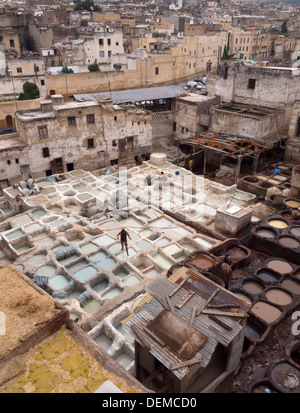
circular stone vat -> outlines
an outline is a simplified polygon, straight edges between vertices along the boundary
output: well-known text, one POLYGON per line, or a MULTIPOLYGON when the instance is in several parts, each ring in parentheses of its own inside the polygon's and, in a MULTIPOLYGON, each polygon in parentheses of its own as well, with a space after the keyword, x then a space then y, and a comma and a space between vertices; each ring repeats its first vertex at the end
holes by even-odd
POLYGON ((246 176, 242 178, 244 181, 252 183, 256 183, 259 182, 258 178, 257 178, 250 176, 246 176))
POLYGON ((273 185, 270 183, 266 182, 262 182, 258 184, 260 187, 265 188, 271 188, 273 185))
POLYGON ((292 214, 290 210, 286 211, 283 211, 280 213, 282 217, 283 218, 287 220, 289 220, 293 219, 293 218, 292 214))
POLYGON ((245 328, 245 335, 252 340, 260 340, 265 332, 266 332, 267 328, 266 324, 251 314, 249 314, 245 328))
POLYGON ((259 283, 255 281, 251 280, 247 280, 243 282, 242 286, 244 290, 251 294, 260 294, 263 290, 264 289, 262 285, 259 283))
POLYGON ((289 277, 288 277, 284 279, 281 284, 283 288, 293 293, 293 294, 300 295, 300 282, 289 277))
POLYGON ((265 283, 274 282, 276 282, 280 279, 281 275, 272 270, 268 268, 262 268, 258 270, 257 271, 255 275, 261 280, 265 283))
POLYGON ((235 246, 231 247, 229 247, 226 251, 226 256, 230 256, 235 258, 238 259, 242 259, 246 257, 248 255, 246 250, 243 248, 235 246))
POLYGON ((252 304, 252 299, 248 296, 245 294, 232 290, 233 293, 238 297, 244 301, 250 304, 252 304))
POLYGON ((284 200, 284 204, 289 207, 294 209, 298 209, 300 206, 300 201, 296 199, 291 198, 291 199, 284 200))
POLYGON ((300 382, 300 370, 298 369, 288 362, 283 361, 274 365, 271 369, 269 376, 272 382, 277 387, 282 391, 285 393, 299 393, 299 384, 297 387, 293 389, 285 386, 285 381, 288 376, 288 374, 294 374, 298 379, 300 382))
POLYGON ((290 356, 293 362, 299 366, 300 368, 300 341, 298 341, 293 344, 291 349, 290 352, 290 356))
POLYGON ((211 258, 210 257, 203 254, 198 254, 200 255, 196 255, 191 258, 190 263, 202 270, 204 270, 212 267, 215 263, 215 261, 211 258))
POLYGON ((274 304, 283 305, 283 306, 291 304, 293 300, 293 297, 287 292, 279 288, 271 288, 265 292, 267 300, 274 304))
POLYGON ((248 389, 248 393, 278 393, 278 392, 275 388, 270 382, 270 381, 264 378, 256 381, 251 384, 250 385, 248 389))
POLYGON ((280 229, 287 228, 288 226, 288 224, 284 221, 286 220, 278 219, 272 219, 268 221, 268 224, 273 227, 280 229))
POLYGON ((260 227, 260 228, 256 230, 256 234, 261 237, 270 239, 275 238, 277 234, 275 230, 269 229, 271 228, 260 227))
POLYGON ((291 227, 290 230, 293 235, 297 237, 300 237, 300 227, 296 226, 295 227, 291 227))
POLYGON ((284 236, 280 238, 279 239, 279 243, 285 247, 294 249, 299 247, 300 246, 300 242, 294 237, 290 236, 284 236))
POLYGON ((267 323, 273 323, 280 318, 282 312, 276 307, 263 301, 258 301, 252 306, 251 311, 254 314, 261 319, 267 323))
POLYGON ((281 274, 286 274, 292 271, 293 271, 293 267, 288 262, 281 260, 275 259, 268 262, 267 267, 272 269, 275 271, 276 271, 281 274))
POLYGON ((55 274, 56 270, 56 267, 52 265, 46 265, 39 268, 38 269, 35 274, 35 275, 44 276, 50 277, 55 274))

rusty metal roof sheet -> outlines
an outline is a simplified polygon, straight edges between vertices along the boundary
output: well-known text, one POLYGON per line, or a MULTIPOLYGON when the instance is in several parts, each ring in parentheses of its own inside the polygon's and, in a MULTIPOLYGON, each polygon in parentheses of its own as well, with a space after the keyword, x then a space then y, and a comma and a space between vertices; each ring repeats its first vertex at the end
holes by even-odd
MULTIPOLYGON (((151 346, 150 353, 168 368, 169 368, 175 363, 183 361, 181 355, 166 345, 163 346, 146 332, 143 328, 145 327, 161 313, 166 308, 162 303, 167 304, 167 300, 170 300, 173 312, 189 325, 195 308, 201 309, 205 305, 207 298, 213 290, 219 288, 219 292, 216 297, 214 302, 217 304, 228 304, 239 305, 238 311, 247 315, 249 305, 229 291, 210 280, 206 277, 191 270, 186 267, 185 274, 181 267, 180 271, 182 276, 186 275, 190 277, 185 288, 179 288, 173 295, 171 294, 178 285, 166 277, 161 277, 153 281, 147 288, 147 292, 152 296, 152 300, 143 305, 135 310, 135 315, 129 319, 123 326, 142 346, 146 342, 151 346), (188 291, 197 290, 181 308, 177 308, 176 304, 183 300, 188 288, 188 291), (135 334, 130 326, 138 327, 140 332, 140 338, 135 334)), ((219 317, 230 329, 225 328, 215 322, 206 314, 195 315, 192 327, 200 332, 207 337, 207 340, 197 353, 201 358, 200 366, 204 368, 208 365, 218 343, 227 347, 239 333, 243 327, 241 323, 230 317, 226 316, 219 317)), ((180 380, 190 371, 191 367, 187 366, 172 371, 180 380)), ((234 317, 234 311, 237 309, 231 309, 234 317)), ((178 281, 182 281, 181 277, 178 281)))

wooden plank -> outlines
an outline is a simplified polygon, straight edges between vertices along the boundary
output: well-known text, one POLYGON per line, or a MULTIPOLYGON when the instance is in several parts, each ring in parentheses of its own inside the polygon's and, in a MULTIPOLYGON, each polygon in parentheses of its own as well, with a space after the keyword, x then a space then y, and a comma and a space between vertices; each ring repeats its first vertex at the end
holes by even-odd
POLYGON ((164 296, 166 297, 167 302, 169 306, 170 311, 173 313, 174 313, 174 309, 169 296, 168 295, 164 296))
POLYGON ((195 317, 196 315, 197 307, 195 306, 193 310, 190 322, 190 326, 192 326, 194 322, 195 317))
POLYGON ((160 345, 165 346, 165 343, 150 330, 147 327, 143 326, 143 330, 147 333, 156 341, 160 344, 160 345))
POLYGON ((155 294, 153 293, 150 294, 153 296, 158 302, 159 300, 159 302, 165 309, 169 310, 169 309, 168 305, 164 302, 163 301, 162 299, 155 294))
POLYGON ((141 332, 139 328, 134 325, 131 326, 131 327, 133 331, 138 337, 142 343, 144 347, 148 349, 149 351, 151 348, 150 344, 146 342, 145 338, 141 335, 141 332))
POLYGON ((221 320, 219 319, 214 315, 209 315, 209 318, 216 322, 218 324, 222 327, 226 329, 227 330, 232 330, 232 327, 228 325, 221 320))
POLYGON ((175 306, 178 308, 182 308, 187 302, 194 294, 194 292, 190 291, 188 291, 176 304, 175 306))
POLYGON ((204 304, 202 308, 197 311, 197 316, 201 314, 201 312, 203 312, 207 306, 213 299, 220 290, 218 287, 211 295, 207 300, 205 304, 204 304))
POLYGON ((235 308, 240 307, 240 305, 230 304, 223 304, 217 305, 209 304, 208 303, 207 308, 228 308, 226 307, 235 308))
POLYGON ((170 366, 169 369, 172 370, 178 369, 178 368, 190 366, 190 365, 200 363, 202 358, 201 359, 201 355, 198 356, 190 360, 182 362, 176 363, 170 366))
POLYGON ((221 316, 238 317, 246 317, 248 316, 244 313, 225 312, 223 312, 215 310, 203 309, 202 312, 204 314, 209 314, 221 316))
POLYGON ((187 278, 182 281, 170 294, 169 292, 169 297, 172 297, 183 285, 189 278, 188 276, 187 278))

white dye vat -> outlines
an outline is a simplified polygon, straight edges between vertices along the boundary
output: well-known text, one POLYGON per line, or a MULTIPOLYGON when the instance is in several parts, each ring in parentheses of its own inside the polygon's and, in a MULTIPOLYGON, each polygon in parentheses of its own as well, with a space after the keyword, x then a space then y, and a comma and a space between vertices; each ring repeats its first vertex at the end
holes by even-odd
POLYGON ((46 265, 39 268, 38 269, 35 274, 36 275, 50 277, 54 275, 56 271, 56 267, 52 265, 46 265))
POLYGON ((41 232, 32 236, 32 239, 34 243, 37 247, 47 247, 45 246, 51 247, 54 243, 55 241, 51 238, 47 232, 41 232))
POLYGON ((175 263, 173 262, 162 255, 158 253, 159 254, 155 254, 152 258, 161 265, 165 268, 168 269, 175 263))
POLYGON ((141 222, 136 219, 132 217, 130 217, 126 219, 120 221, 120 226, 123 227, 130 227, 132 229, 138 230, 144 225, 141 222))
POLYGON ((172 255, 181 251, 183 250, 180 248, 175 244, 171 244, 171 245, 164 247, 163 250, 166 254, 171 256, 172 255))
POLYGON ((87 262, 82 260, 83 261, 80 261, 68 267, 67 266, 67 270, 69 273, 73 273, 77 271, 78 271, 88 264, 87 262))
POLYGON ((158 247, 162 247, 169 244, 171 242, 166 238, 162 238, 156 241, 154 241, 155 245, 158 247))
POLYGON ((18 230, 13 231, 5 234, 5 236, 8 240, 12 240, 20 237, 24 235, 24 232, 23 231, 18 229, 18 230))
POLYGON ((110 348, 113 342, 112 340, 103 333, 96 337, 94 340, 98 345, 106 351, 110 348))
POLYGON ((95 197, 92 194, 88 193, 82 193, 80 194, 75 196, 75 198, 82 202, 86 202, 86 201, 91 199, 95 197))
POLYGON ((107 279, 106 278, 102 280, 95 284, 91 287, 96 293, 100 294, 108 287, 108 283, 109 283, 107 279))
POLYGON ((194 238, 193 237, 194 241, 195 241, 205 249, 209 249, 210 248, 214 245, 215 245, 215 242, 211 241, 209 241, 199 236, 194 238))
POLYGON ((122 289, 118 288, 120 287, 116 287, 112 289, 106 293, 102 296, 104 300, 105 299, 111 299, 116 297, 120 294, 122 293, 122 289))
POLYGON ((61 275, 57 275, 52 278, 50 278, 49 282, 48 282, 50 286, 54 288, 56 290, 63 289, 68 286, 69 282, 67 278, 61 275))
POLYGON ((32 214, 36 217, 41 217, 47 215, 47 213, 42 209, 37 209, 33 211, 32 210, 32 214))
POLYGON ((99 245, 102 246, 106 246, 112 244, 116 240, 108 235, 105 234, 98 237, 93 240, 95 242, 99 245))
POLYGON ((155 267, 151 267, 143 271, 143 275, 148 278, 150 278, 154 277, 160 273, 160 271, 156 270, 155 267))
POLYGON ((117 259, 122 260, 124 260, 135 255, 136 255, 136 251, 132 248, 128 248, 128 256, 127 254, 125 250, 125 249, 119 254, 117 255, 117 259))
POLYGON ((101 307, 101 303, 99 301, 92 299, 93 300, 88 300, 84 302, 82 306, 81 306, 84 312, 85 311, 87 313, 92 313, 99 309, 101 307))
POLYGON ((37 265, 43 263, 45 260, 46 254, 36 254, 32 256, 32 257, 22 263, 26 266, 35 265, 37 265))
POLYGON ((31 217, 27 214, 23 214, 25 215, 14 216, 13 218, 16 224, 19 225, 23 225, 27 223, 32 222, 32 221, 31 217))
POLYGON ((97 267, 101 268, 102 269, 106 269, 110 268, 116 264, 116 263, 113 259, 108 257, 107 259, 106 257, 103 261, 99 262, 96 263, 97 267))
POLYGON ((131 275, 129 276, 123 280, 123 285, 126 286, 130 286, 135 285, 139 283, 140 283, 140 279, 136 276, 135 275, 131 275))
POLYGON ((27 233, 31 233, 37 230, 39 230, 43 227, 41 225, 37 223, 32 223, 34 224, 31 224, 26 227, 24 227, 24 232, 27 233))
POLYGON ((90 266, 88 266, 78 271, 73 274, 73 277, 79 280, 80 281, 85 282, 87 281, 97 273, 97 271, 94 267, 90 266))
POLYGON ((148 241, 144 240, 140 240, 136 245, 136 247, 144 251, 148 251, 152 249, 153 248, 152 244, 148 241))
POLYGON ((108 249, 109 252, 114 255, 117 254, 121 252, 121 244, 119 243, 114 243, 116 244, 111 245, 108 249))
POLYGON ((88 254, 96 251, 100 248, 94 244, 90 242, 91 243, 88 243, 79 247, 83 254, 88 254))
POLYGON ((122 353, 117 357, 116 357, 115 361, 121 365, 126 369, 128 369, 132 362, 133 362, 133 358, 126 353, 122 353))

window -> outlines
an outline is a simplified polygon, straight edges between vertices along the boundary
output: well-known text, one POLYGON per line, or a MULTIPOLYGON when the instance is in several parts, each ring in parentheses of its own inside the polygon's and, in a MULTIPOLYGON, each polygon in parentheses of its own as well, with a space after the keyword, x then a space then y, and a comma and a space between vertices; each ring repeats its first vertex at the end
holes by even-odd
POLYGON ((42 148, 43 156, 44 158, 49 157, 50 157, 50 152, 48 147, 44 148, 42 148))
POLYGON ((110 45, 111 45, 111 39, 107 39, 107 44, 110 45))
POLYGON ((159 73, 159 67, 155 67, 155 75, 158 75, 159 73))
POLYGON ((89 149, 90 148, 94 148, 94 139, 93 138, 89 138, 88 140, 87 138, 87 148, 89 149))
POLYGON ((119 42, 114 43, 116 44, 117 47, 119 44, 119 42))
POLYGON ((15 159, 15 163, 18 164, 19 164, 19 159, 15 159))
POLYGON ((20 67, 17 68, 17 73, 22 73, 22 68, 20 67))
POLYGON ((237 45, 238 41, 238 40, 237 37, 235 42, 237 45))
POLYGON ((112 146, 115 146, 113 147, 117 146, 117 141, 115 140, 112 141, 112 146))
POLYGON ((176 122, 173 122, 173 131, 176 131, 176 126, 177 126, 176 122))
POLYGON ((117 116, 114 116, 114 121, 117 121, 117 116))
POLYGON ((103 39, 99 39, 99 45, 103 45, 104 44, 103 39))
POLYGON ((15 44, 14 39, 10 39, 9 41, 10 45, 10 47, 15 47, 15 44))
POLYGON ((255 89, 255 87, 256 79, 251 79, 251 77, 248 81, 248 89, 255 89))
POLYGON ((45 85, 45 80, 43 79, 41 79, 41 85, 45 85))
POLYGON ((34 70, 35 72, 39 72, 39 66, 34 65, 34 70))
POLYGON ((47 139, 48 137, 48 135, 47 126, 39 126, 38 128, 39 138, 42 139, 47 139))
POLYGON ((104 51, 100 51, 99 53, 99 57, 105 57, 105 52, 104 51))
POLYGON ((7 160, 7 164, 10 165, 11 164, 11 160, 7 160))
POLYGON ((69 116, 68 119, 68 126, 76 126, 76 117, 74 116, 69 116))
POLYGON ((108 51, 108 57, 111 57, 111 51, 108 51))
POLYGON ((94 114, 88 114, 87 117, 87 124, 91 124, 95 123, 95 119, 94 114))

